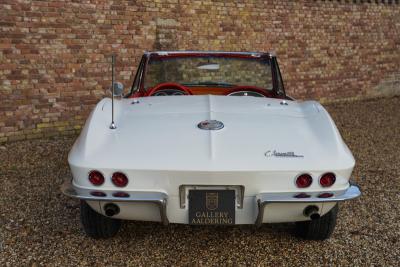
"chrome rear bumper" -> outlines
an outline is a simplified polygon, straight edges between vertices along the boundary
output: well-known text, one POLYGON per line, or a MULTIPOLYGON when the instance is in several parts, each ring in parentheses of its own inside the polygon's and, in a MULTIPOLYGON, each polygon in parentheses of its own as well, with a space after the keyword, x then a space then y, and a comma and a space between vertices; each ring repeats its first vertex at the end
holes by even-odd
MULTIPOLYGON (((168 225, 169 221, 167 215, 167 204, 168 194, 161 192, 127 191, 122 191, 129 195, 125 197, 118 197, 113 195, 121 191, 115 190, 100 190, 105 195, 101 196, 92 195, 97 190, 93 189, 84 189, 75 187, 70 180, 66 180, 62 185, 61 188, 62 193, 70 197, 90 201, 122 202, 151 203, 157 205, 160 215, 160 220, 164 225, 168 225)), ((350 183, 350 185, 345 191, 332 192, 333 196, 326 198, 317 197, 321 192, 310 193, 310 196, 306 198, 296 198, 294 192, 278 193, 259 193, 255 198, 258 210, 258 214, 254 224, 259 226, 263 223, 264 215, 264 209, 266 205, 276 203, 312 203, 339 202, 349 200, 359 197, 361 194, 360 188, 354 183, 350 183)))
POLYGON ((90 201, 98 201, 121 202, 131 202, 148 203, 152 203, 158 206, 160 213, 160 217, 161 221, 164 225, 168 225, 169 223, 166 212, 166 207, 168 195, 162 192, 125 191, 123 192, 129 195, 128 197, 116 197, 112 195, 121 191, 107 190, 102 190, 100 191, 106 195, 104 196, 95 196, 91 194, 97 190, 89 189, 85 189, 74 187, 70 180, 66 180, 61 186, 61 190, 63 194, 70 197, 90 201))
POLYGON ((289 193, 261 193, 256 196, 257 203, 258 209, 258 215, 255 224, 259 227, 262 223, 264 215, 264 209, 266 205, 274 203, 315 203, 334 202, 338 202, 350 200, 359 197, 361 193, 359 186, 352 182, 350 182, 349 188, 344 191, 340 192, 334 192, 333 196, 328 198, 321 198, 317 195, 324 192, 312 193, 310 197, 304 198, 295 198, 293 192, 289 193))

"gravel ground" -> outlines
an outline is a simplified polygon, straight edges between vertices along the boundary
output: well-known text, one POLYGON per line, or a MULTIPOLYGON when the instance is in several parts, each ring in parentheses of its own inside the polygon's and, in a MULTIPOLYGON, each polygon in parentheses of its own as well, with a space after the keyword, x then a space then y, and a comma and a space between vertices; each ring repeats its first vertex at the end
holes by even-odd
POLYGON ((355 179, 363 189, 363 197, 341 205, 337 227, 331 239, 323 242, 298 240, 291 235, 293 224, 265 225, 258 230, 250 226, 220 228, 216 227, 193 227, 182 225, 161 226, 156 223, 126 222, 117 237, 107 240, 93 240, 85 237, 80 226, 78 201, 69 199, 61 194, 59 188, 63 178, 69 173, 66 157, 75 138, 70 137, 61 139, 25 141, 0 146, 0 266, 81 265, 134 265, 238 265, 303 266, 323 265, 382 266, 399 266, 400 255, 400 98, 391 98, 349 102, 334 103, 327 106, 346 142, 353 152, 357 163, 354 173, 355 179))

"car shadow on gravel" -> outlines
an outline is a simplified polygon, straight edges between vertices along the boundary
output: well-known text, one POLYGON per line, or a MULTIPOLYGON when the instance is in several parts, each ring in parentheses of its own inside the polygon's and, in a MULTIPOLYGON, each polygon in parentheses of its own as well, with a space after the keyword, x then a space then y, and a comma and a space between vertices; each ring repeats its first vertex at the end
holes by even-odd
POLYGON ((287 237, 292 238, 293 231, 294 227, 294 223, 268 224, 263 224, 260 228, 253 225, 218 226, 210 226, 198 225, 200 226, 177 224, 169 224, 168 226, 164 226, 159 223, 149 222, 142 222, 124 221, 124 223, 120 233, 122 239, 129 239, 133 237, 137 240, 146 238, 155 231, 160 234, 166 235, 170 235, 169 238, 172 239, 178 234, 181 238, 183 236, 197 240, 215 238, 220 240, 227 237, 234 236, 244 236, 261 234, 273 237, 276 236, 282 237, 286 235, 287 237))

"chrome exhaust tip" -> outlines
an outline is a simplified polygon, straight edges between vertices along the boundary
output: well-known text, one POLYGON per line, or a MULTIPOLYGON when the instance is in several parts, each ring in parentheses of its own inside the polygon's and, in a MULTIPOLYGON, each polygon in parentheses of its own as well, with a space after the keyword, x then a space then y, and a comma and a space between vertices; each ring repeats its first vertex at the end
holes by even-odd
POLYGON ((308 217, 312 220, 315 220, 320 218, 320 214, 318 213, 319 209, 318 207, 314 205, 310 205, 305 208, 303 212, 304 216, 308 217))
POLYGON ((120 209, 117 205, 112 203, 109 203, 104 206, 104 209, 106 216, 111 217, 116 215, 119 214, 120 210, 120 209))

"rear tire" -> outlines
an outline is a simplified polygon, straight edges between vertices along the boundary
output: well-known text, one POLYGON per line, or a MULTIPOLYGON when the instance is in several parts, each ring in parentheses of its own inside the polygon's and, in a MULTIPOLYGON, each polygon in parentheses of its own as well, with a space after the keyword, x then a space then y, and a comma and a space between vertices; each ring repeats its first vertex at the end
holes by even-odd
POLYGON ((121 221, 116 219, 112 219, 102 215, 93 210, 85 201, 81 200, 80 207, 81 214, 80 217, 83 228, 86 234, 90 237, 97 239, 101 239, 110 238, 116 235, 119 230, 121 226, 121 221))
POLYGON ((307 221, 296 222, 296 227, 295 229, 297 236, 309 240, 324 240, 330 237, 334 230, 336 223, 338 211, 338 204, 336 204, 330 211, 318 219, 307 221))

